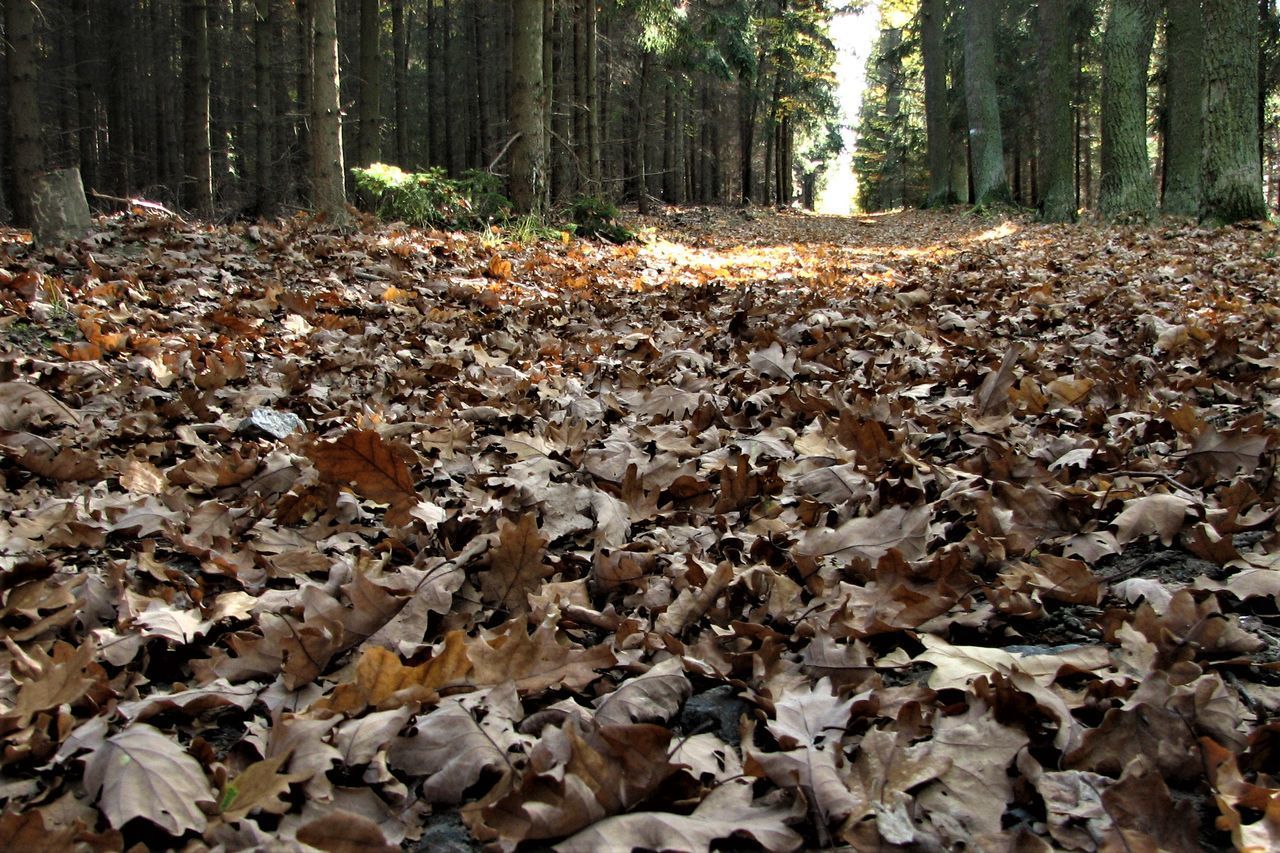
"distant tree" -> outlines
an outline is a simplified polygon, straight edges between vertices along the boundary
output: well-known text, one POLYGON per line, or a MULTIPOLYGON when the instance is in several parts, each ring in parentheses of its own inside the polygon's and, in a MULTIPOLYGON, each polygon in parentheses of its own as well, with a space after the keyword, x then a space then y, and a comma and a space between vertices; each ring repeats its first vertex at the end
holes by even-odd
POLYGON ((995 67, 992 0, 963 0, 965 87, 972 169, 973 201, 978 206, 1010 201, 1010 194, 1005 169, 1003 141, 995 67))
POLYGON ((1156 202, 1147 147, 1147 72, 1161 0, 1112 0, 1102 44, 1103 75, 1101 104, 1102 115, 1101 179, 1099 205, 1102 216, 1112 219, 1130 216, 1149 217, 1154 211, 1156 202))
POLYGON ((1205 0, 1205 74, 1207 89, 1204 129, 1205 160, 1202 216, 1213 221, 1226 222, 1266 218, 1266 209, 1262 193, 1261 166, 1258 138, 1257 94, 1258 84, 1259 17, 1256 8, 1246 0, 1205 0))
POLYGON ((346 222, 345 172, 342 135, 336 5, 335 0, 309 0, 311 10, 314 51, 311 73, 311 155, 312 203, 317 213, 334 223, 346 222))

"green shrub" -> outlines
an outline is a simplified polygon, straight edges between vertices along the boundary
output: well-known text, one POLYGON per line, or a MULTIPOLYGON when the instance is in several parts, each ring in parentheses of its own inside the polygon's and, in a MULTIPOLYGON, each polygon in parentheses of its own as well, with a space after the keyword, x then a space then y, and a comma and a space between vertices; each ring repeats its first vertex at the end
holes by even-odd
POLYGON ((369 167, 352 169, 357 187, 369 200, 374 210, 381 218, 401 221, 420 226, 475 228, 506 218, 510 214, 511 203, 500 193, 500 178, 483 172, 471 171, 458 180, 450 179, 441 168, 435 167, 416 173, 406 172, 395 166, 376 162, 369 167))
POLYGON ((577 235, 584 237, 598 237, 616 243, 625 243, 636 239, 636 234, 623 226, 618 221, 620 213, 616 205, 608 200, 598 196, 585 196, 575 199, 570 208, 570 215, 577 235))

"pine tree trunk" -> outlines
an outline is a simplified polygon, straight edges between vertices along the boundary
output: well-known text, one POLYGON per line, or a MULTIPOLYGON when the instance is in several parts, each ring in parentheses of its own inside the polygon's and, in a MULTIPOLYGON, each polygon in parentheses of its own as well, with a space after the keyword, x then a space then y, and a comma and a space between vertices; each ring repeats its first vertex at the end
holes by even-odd
POLYGON ((650 86, 651 68, 651 54, 647 51, 643 51, 637 97, 637 111, 635 127, 636 137, 636 166, 637 206, 639 214, 646 215, 649 211, 649 201, 647 143, 647 130, 648 90, 650 86))
POLYGON ((921 7, 921 45, 924 68, 926 124, 926 142, 929 183, 927 206, 934 207, 955 203, 955 196, 951 189, 949 154, 950 139, 948 116, 949 102, 947 89, 945 49, 943 35, 945 0, 923 0, 921 7))
POLYGON ((183 57, 183 137, 184 203, 202 217, 211 217, 213 208, 211 147, 210 138, 210 61, 208 31, 208 10, 206 0, 184 0, 182 29, 183 57))
POLYGON ((1102 145, 1099 207, 1103 216, 1110 219, 1134 216, 1148 218, 1155 210, 1155 194, 1147 148, 1147 72, 1160 0, 1114 0, 1102 44, 1103 79, 1102 88, 1102 145))
POLYGON ((592 194, 602 194, 602 163, 599 91, 600 86, 598 60, 598 25, 596 0, 586 0, 584 19, 585 88, 587 165, 592 194))
POLYGON ((78 159, 84 184, 91 188, 96 187, 98 179, 97 104, 93 89, 98 76, 98 65, 96 52, 92 46, 90 7, 88 0, 73 0, 73 20, 72 24, 76 69, 76 98, 78 122, 78 159))
POLYGON ((1071 89, 1071 43, 1068 23, 1073 4, 1062 0, 1038 3, 1037 27, 1038 31, 1039 146, 1037 161, 1041 219, 1052 222, 1072 221, 1076 211, 1073 172, 1071 89))
MULTIPOLYGON (((405 0, 392 0, 392 15, 394 118, 395 161, 400 166, 407 167, 409 155, 409 136, 407 103, 408 95, 407 73, 408 69, 408 33, 405 18, 405 0)), ((434 109, 434 104, 428 104, 428 109, 434 109)))
POLYGON ((1262 189, 1256 105, 1258 94, 1257 61, 1259 46, 1259 19, 1256 8, 1246 0, 1204 0, 1206 89, 1204 131, 1204 199, 1202 215, 1205 219, 1222 223, 1265 218, 1266 210, 1262 189))
POLYGON ((994 39, 991 0, 963 0, 965 84, 972 163, 972 179, 974 187, 974 204, 980 207, 1011 200, 1004 165, 1003 144, 994 56, 994 39))
POLYGON ((206 19, 209 60, 210 93, 211 195, 214 202, 223 197, 232 179, 230 167, 230 119, 225 76, 226 38, 231 31, 227 28, 225 0, 205 0, 208 10, 206 19))
POLYGON ((318 215, 325 217, 331 224, 344 224, 347 220, 345 188, 345 169, 342 134, 336 5, 336 0, 311 0, 314 47, 311 86, 311 149, 312 205, 318 215))
POLYGON ((274 132, 274 120, 277 110, 274 100, 275 89, 271 75, 274 31, 273 0, 255 0, 254 39, 254 75, 256 103, 254 113, 255 134, 254 177, 254 204, 257 214, 266 214, 274 207, 273 182, 279 177, 273 174, 272 163, 275 149, 274 132))
POLYGON ((511 197, 516 210, 522 213, 539 213, 544 209, 546 185, 545 145, 543 140, 545 95, 542 77, 543 21, 542 0, 513 0, 515 13, 512 50, 511 130, 517 136, 511 148, 511 197))
POLYGON ((755 98, 754 81, 744 75, 738 82, 739 137, 740 163, 741 203, 748 206, 752 203, 754 178, 753 163, 755 132, 755 98))
POLYGON ((1165 146, 1163 197, 1163 210, 1166 214, 1183 217, 1193 217, 1199 214, 1202 166, 1204 73, 1203 64, 1204 24, 1200 0, 1168 0, 1166 38, 1169 59, 1167 73, 1167 134, 1165 146))
POLYGON ((33 225, 35 181, 43 166, 43 153, 40 134, 41 129, 38 95, 38 60, 36 30, 37 11, 33 0, 7 0, 5 7, 6 37, 8 41, 7 62, 9 151, 13 176, 15 222, 20 225, 33 225))
POLYGON ((358 155, 359 165, 366 166, 381 159, 381 137, 382 133, 381 94, 382 61, 380 40, 381 18, 379 0, 360 0, 360 86, 358 155))
POLYGON ((543 115, 543 160, 547 170, 547 189, 546 196, 548 204, 554 204, 562 188, 557 179, 559 175, 553 163, 554 151, 554 128, 553 124, 556 98, 560 94, 556 85, 555 68, 555 43, 556 29, 554 0, 543 0, 542 9, 542 72, 545 108, 543 115))

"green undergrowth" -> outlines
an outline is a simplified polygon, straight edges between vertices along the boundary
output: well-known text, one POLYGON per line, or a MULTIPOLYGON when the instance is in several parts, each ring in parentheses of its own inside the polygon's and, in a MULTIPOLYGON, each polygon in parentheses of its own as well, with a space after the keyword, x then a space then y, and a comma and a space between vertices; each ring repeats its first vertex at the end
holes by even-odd
POLYGON ((486 172, 471 169, 458 179, 450 178, 441 168, 433 167, 421 172, 407 172, 390 164, 376 163, 368 167, 351 169, 363 202, 383 220, 404 222, 414 226, 474 230, 494 228, 505 236, 521 242, 560 238, 566 232, 579 237, 601 239, 616 243, 632 242, 638 236, 619 222, 620 212, 615 204, 600 196, 580 196, 558 215, 546 217, 533 215, 515 216, 510 201, 501 191, 501 178, 486 172))

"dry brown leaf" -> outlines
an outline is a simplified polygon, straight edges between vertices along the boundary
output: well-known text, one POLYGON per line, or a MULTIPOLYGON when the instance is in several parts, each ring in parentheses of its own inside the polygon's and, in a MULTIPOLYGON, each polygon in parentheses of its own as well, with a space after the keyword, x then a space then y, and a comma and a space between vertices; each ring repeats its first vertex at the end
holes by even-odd
POLYGON ((553 569, 544 563, 545 547, 548 540, 538 529, 537 519, 534 513, 524 513, 517 524, 504 519, 499 520, 496 544, 491 547, 489 554, 489 568, 480 574, 480 588, 486 602, 497 606, 514 616, 528 611, 528 594, 537 590, 545 579, 553 573, 553 569))

